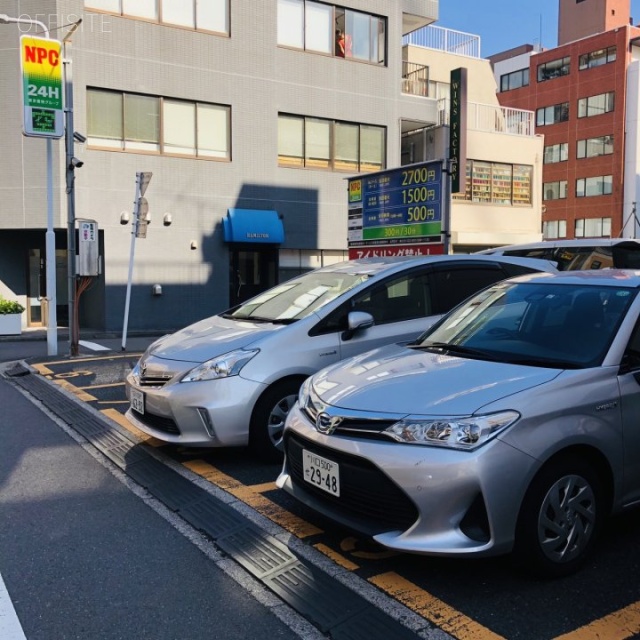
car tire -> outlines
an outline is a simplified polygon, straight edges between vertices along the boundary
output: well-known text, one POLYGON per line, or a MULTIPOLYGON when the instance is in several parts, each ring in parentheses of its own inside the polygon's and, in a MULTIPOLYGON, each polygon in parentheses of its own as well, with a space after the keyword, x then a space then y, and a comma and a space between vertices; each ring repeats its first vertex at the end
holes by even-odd
POLYGON ((605 507, 604 490, 600 477, 587 461, 574 455, 552 461, 540 470, 528 488, 520 510, 517 524, 513 556, 516 566, 538 577, 554 578, 568 575, 578 570, 592 550, 602 525, 605 507))
POLYGON ((297 399, 299 390, 304 378, 289 378, 273 385, 262 395, 256 404, 251 418, 249 438, 249 446, 252 452, 260 459, 266 462, 281 462, 283 458, 282 438, 286 417, 297 399))

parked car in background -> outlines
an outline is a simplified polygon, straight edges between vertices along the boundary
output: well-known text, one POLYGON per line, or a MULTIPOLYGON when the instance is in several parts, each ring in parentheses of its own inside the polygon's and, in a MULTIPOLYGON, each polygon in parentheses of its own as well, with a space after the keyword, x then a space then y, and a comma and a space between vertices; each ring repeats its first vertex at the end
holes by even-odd
POLYGON ((126 416, 139 429, 161 440, 189 447, 220 447, 249 445, 260 457, 273 460, 282 459, 281 444, 284 421, 305 378, 324 366, 384 344, 415 339, 430 324, 469 295, 497 281, 521 273, 557 270, 547 261, 494 256, 460 256, 448 255, 351 261, 318 269, 279 285, 238 306, 159 339, 150 346, 127 377, 126 386, 130 407, 126 416))
POLYGON ((511 245, 484 250, 477 253, 483 254, 527 257, 551 260, 557 264, 559 270, 574 270, 612 268, 630 269, 640 268, 640 241, 627 238, 591 238, 593 239, 550 240, 527 244, 511 245))
POLYGON ((549 577, 576 571, 591 551, 606 515, 638 504, 640 497, 640 431, 637 424, 640 413, 640 272, 607 270, 523 276, 496 284, 467 300, 410 344, 385 346, 321 370, 302 384, 297 404, 288 416, 284 436, 285 464, 276 484, 317 511, 394 550, 441 556, 485 556, 511 552, 518 563, 549 577))

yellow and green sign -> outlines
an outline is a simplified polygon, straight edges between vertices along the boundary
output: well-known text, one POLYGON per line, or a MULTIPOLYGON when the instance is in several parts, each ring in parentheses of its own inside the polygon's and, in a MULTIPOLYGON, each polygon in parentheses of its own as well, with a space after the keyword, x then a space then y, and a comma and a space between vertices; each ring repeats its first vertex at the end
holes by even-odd
POLYGON ((23 35, 21 39, 21 62, 23 97, 23 131, 26 136, 61 138, 64 132, 63 81, 61 46, 60 41, 23 35))

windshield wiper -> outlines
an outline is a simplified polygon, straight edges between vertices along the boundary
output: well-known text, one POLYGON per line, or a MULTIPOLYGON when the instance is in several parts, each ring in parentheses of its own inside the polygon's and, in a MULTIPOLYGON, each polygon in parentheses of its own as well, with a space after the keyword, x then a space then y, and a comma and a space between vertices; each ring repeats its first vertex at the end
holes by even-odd
POLYGON ((410 348, 414 348, 429 351, 447 352, 455 354, 464 355, 492 361, 498 360, 495 355, 485 351, 464 346, 455 344, 439 342, 429 342, 431 343, 408 345, 410 348))

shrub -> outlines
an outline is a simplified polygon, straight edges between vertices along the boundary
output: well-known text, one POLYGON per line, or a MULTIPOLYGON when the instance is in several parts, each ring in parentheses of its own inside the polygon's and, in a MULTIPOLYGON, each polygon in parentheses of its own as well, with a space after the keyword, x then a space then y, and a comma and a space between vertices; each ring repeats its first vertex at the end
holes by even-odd
POLYGON ((24 306, 17 302, 18 301, 8 300, 4 298, 0 295, 0 314, 14 314, 21 313, 25 310, 24 306))

